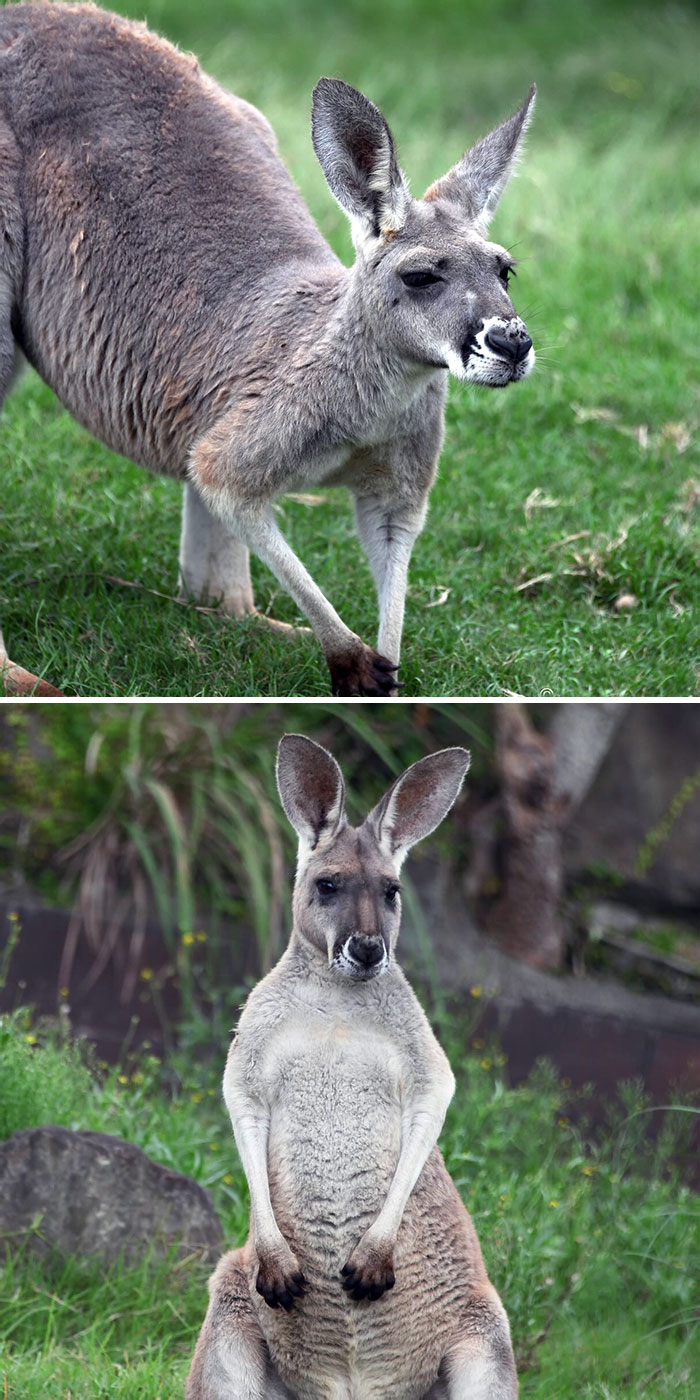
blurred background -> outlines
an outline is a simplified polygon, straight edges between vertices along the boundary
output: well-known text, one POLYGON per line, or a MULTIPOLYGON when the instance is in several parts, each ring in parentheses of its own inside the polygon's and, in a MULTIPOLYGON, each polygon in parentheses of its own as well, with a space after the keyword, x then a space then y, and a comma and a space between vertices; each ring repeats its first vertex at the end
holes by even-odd
POLYGON ((435 1003, 447 1003, 501 1037, 513 1083, 525 1078, 539 1054, 548 1053, 577 1087, 592 1080, 608 1095, 618 1079, 639 1076, 659 1101, 677 1080, 700 1086, 700 721, 697 706, 606 703, 506 704, 324 705, 174 704, 5 707, 0 713, 0 761, 6 800, 0 819, 1 1008, 27 999, 43 1013, 69 1015, 74 1029, 94 1041, 101 1055, 115 1059, 127 1037, 166 1046, 182 1020, 210 1048, 213 1031, 225 1037, 243 986, 264 974, 280 956, 289 935, 295 839, 278 802, 274 777, 275 748, 283 732, 300 730, 332 750, 347 776, 349 816, 358 823, 399 773, 416 758, 452 744, 466 744, 473 754, 470 775, 451 820, 415 853, 410 863, 401 957, 435 1003))
POLYGON ((356 824, 407 764, 444 746, 464 743, 472 751, 472 769, 452 814, 407 861, 400 957, 456 1070, 457 1090, 441 1140, 448 1166, 476 1222, 491 1276, 508 1306, 526 1400, 620 1400, 649 1395, 695 1400, 700 1348, 697 1301, 700 1026, 700 709, 691 703, 513 703, 4 705, 0 711, 0 1238, 10 1247, 0 1271, 0 1368, 12 1396, 117 1397, 180 1395, 203 1309, 205 1272, 224 1246, 241 1242, 247 1230, 247 1192, 219 1091, 226 1048, 247 990, 279 957, 289 934, 295 842, 274 792, 274 751, 283 732, 303 731, 334 752, 347 778, 349 819, 356 824), (176 1229, 162 1220, 178 1189, 176 1229))

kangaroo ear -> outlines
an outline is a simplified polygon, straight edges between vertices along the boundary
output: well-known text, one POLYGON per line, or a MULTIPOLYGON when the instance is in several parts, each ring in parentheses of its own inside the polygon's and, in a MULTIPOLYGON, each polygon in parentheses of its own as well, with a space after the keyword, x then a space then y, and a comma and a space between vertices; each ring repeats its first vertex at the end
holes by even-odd
POLYGON ((279 744, 277 760, 277 785, 283 809, 302 841, 313 850, 321 837, 333 836, 345 823, 345 791, 341 771, 335 759, 324 748, 302 735, 290 734, 284 736, 279 744))
POLYGON ((367 824, 371 825, 377 838, 399 864, 412 846, 429 834, 440 824, 455 802, 470 764, 470 754, 462 748, 450 748, 429 756, 412 765, 394 784, 367 818, 367 824))
POLYGON ((430 187, 424 196, 426 200, 446 199, 461 204, 484 234, 493 215, 516 161, 533 111, 536 89, 534 83, 523 105, 515 114, 473 146, 449 172, 430 187))
POLYGON ((398 164, 395 145, 389 128, 380 110, 360 92, 340 80, 321 77, 313 93, 312 128, 313 145, 331 191, 342 208, 350 217, 353 228, 353 241, 357 247, 370 238, 377 239, 399 231, 405 222, 409 196, 406 180, 398 164))

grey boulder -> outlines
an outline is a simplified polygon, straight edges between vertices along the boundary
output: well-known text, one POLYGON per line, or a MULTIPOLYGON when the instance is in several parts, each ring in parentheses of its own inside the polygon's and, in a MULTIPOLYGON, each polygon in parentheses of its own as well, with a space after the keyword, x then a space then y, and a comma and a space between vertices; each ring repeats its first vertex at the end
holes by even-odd
POLYGON ((19 1244, 41 1255, 57 1249, 62 1255, 99 1256, 108 1264, 120 1259, 133 1265, 150 1250, 160 1257, 174 1244, 179 1257, 192 1254, 211 1264, 217 1260, 222 1251, 222 1230, 208 1192, 189 1177, 154 1163, 141 1149, 117 1137, 89 1131, 74 1131, 58 1126, 46 1126, 18 1131, 0 1145, 0 1242, 19 1244))

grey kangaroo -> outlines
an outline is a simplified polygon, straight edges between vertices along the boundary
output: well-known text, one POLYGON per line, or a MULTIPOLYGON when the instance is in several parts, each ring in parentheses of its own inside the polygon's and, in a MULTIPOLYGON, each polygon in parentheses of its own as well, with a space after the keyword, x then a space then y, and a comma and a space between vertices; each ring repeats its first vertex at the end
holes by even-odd
POLYGON ((396 692, 409 560, 437 468, 449 371, 459 379, 499 388, 524 378, 535 364, 532 342, 508 295, 512 256, 487 238, 488 224, 511 171, 531 112, 534 86, 520 110, 477 144, 420 199, 411 198, 385 118, 367 98, 340 80, 321 78, 313 96, 312 141, 331 191, 351 221, 356 261, 345 268, 323 238, 279 156, 273 130, 256 108, 226 92, 201 71, 196 61, 139 25, 88 5, 5 5, 0 21, 0 402, 11 384, 18 347, 79 421, 114 451, 185 483, 179 578, 187 596, 216 598, 234 617, 255 611, 249 571, 250 549, 267 564, 310 622, 326 656, 334 694, 381 695, 396 692), (346 626, 292 550, 276 522, 272 504, 281 493, 320 483, 347 486, 355 498, 357 528, 376 583, 380 619, 376 651, 346 626))
POLYGON ((278 783, 282 805, 300 839, 291 940, 281 960, 249 996, 228 1056, 223 1089, 251 1196, 251 1233, 245 1246, 223 1257, 210 1282, 210 1302, 187 1381, 186 1400, 513 1400, 518 1388, 506 1314, 487 1275, 473 1225, 435 1145, 455 1086, 450 1066, 394 956, 400 921, 400 865, 408 850, 440 824, 458 795, 470 758, 463 749, 450 749, 421 760, 400 777, 357 830, 346 822, 343 779, 332 755, 303 736, 287 735, 278 749, 278 783))

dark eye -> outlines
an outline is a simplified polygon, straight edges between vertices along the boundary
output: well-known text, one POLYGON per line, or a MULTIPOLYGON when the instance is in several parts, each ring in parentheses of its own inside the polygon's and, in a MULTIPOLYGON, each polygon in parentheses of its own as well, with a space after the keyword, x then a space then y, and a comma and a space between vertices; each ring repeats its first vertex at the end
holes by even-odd
POLYGON ((439 275, 427 270, 415 271, 403 272, 399 274, 405 286, 412 289, 421 289, 440 282, 443 280, 439 275))
POLYGON ((400 891, 400 886, 397 884, 393 884, 388 886, 385 892, 385 896, 388 902, 393 904, 395 902, 396 898, 400 891))
POLYGON ((316 880, 316 887, 320 894, 327 897, 334 895, 337 891, 337 885, 333 879, 323 877, 316 880))
POLYGON ((498 276, 506 290, 508 289, 510 276, 515 277, 516 273, 514 268, 508 265, 504 265, 498 269, 498 276))

